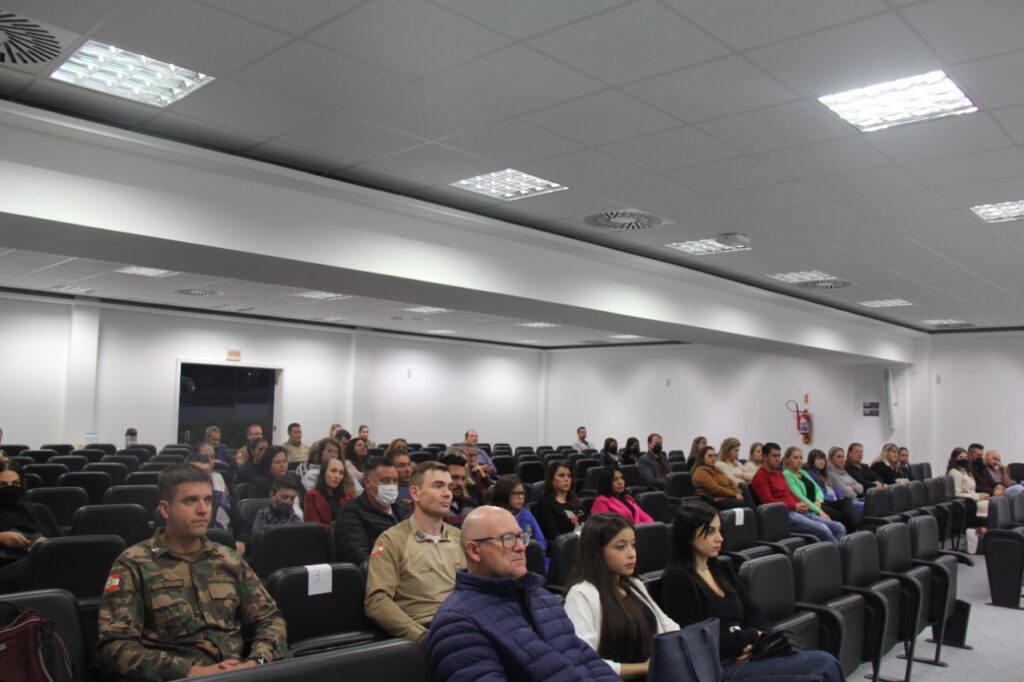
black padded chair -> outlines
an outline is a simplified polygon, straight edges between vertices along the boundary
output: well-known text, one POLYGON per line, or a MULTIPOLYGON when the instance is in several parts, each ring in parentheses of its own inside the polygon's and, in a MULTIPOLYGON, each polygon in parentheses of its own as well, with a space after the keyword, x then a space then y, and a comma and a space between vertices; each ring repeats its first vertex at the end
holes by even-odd
POLYGON ((941 659, 941 650, 945 634, 946 624, 954 612, 957 600, 958 574, 958 562, 974 566, 974 562, 968 555, 958 552, 941 549, 935 519, 929 516, 922 516, 911 519, 907 524, 910 535, 912 562, 915 566, 924 566, 930 569, 932 581, 931 604, 930 608, 931 622, 935 635, 936 647, 934 659, 928 662, 938 665, 941 659))
POLYGON ((24 474, 23 479, 23 486, 26 491, 38 488, 44 487, 44 485, 41 478, 34 474, 24 474))
POLYGON ((747 584, 749 597, 763 611, 773 630, 788 630, 798 637, 805 649, 818 649, 818 616, 810 611, 798 611, 795 606, 795 595, 793 569, 789 557, 783 554, 774 554, 770 556, 748 560, 739 567, 739 577, 747 584))
POLYGON ((253 538, 250 559, 250 564, 259 577, 265 580, 277 569, 288 567, 330 563, 333 557, 332 537, 330 531, 317 523, 303 523, 271 526, 264 528, 253 538))
POLYGON ((805 534, 792 533, 789 521, 788 510, 783 503, 776 502, 759 505, 756 510, 759 538, 759 542, 777 552, 790 556, 798 547, 817 542, 817 538, 811 535, 805 534))
POLYGON ((99 462, 108 453, 101 449, 94 447, 87 448, 73 450, 70 454, 70 456, 81 456, 86 458, 90 462, 99 462))
POLYGON ((141 464, 137 472, 148 472, 159 473, 165 469, 173 465, 173 463, 165 461, 153 461, 152 460, 141 464))
POLYGON ((151 457, 154 456, 155 452, 151 452, 147 449, 142 447, 137 446, 116 451, 115 455, 122 456, 135 456, 140 464, 148 462, 151 457))
POLYGON ((635 499, 642 509, 656 521, 668 524, 673 522, 675 508, 669 498, 663 491, 651 491, 638 494, 635 499))
POLYGON ((1024 525, 1024 496, 1020 495, 1010 496, 1012 510, 1011 515, 1012 520, 1015 524, 1024 525))
POLYGON ((84 489, 67 487, 40 487, 26 491, 26 501, 44 504, 50 511, 59 527, 66 533, 70 531, 75 513, 81 508, 89 504, 88 494, 84 489))
POLYGON ((587 481, 592 480, 596 483, 596 479, 588 479, 588 473, 591 469, 598 468, 602 468, 599 460, 588 457, 572 462, 574 481, 576 485, 577 492, 585 487, 588 489, 596 490, 596 488, 590 488, 584 485, 587 481))
POLYGON ((151 444, 138 443, 127 449, 139 449, 144 450, 148 453, 149 457, 154 457, 157 453, 157 449, 155 445, 151 444))
POLYGON ((82 471, 63 474, 59 479, 58 483, 59 487, 78 487, 86 490, 89 497, 90 504, 98 505, 103 503, 103 498, 106 491, 112 484, 111 478, 107 473, 99 471, 82 471))
POLYGON ((436 457, 435 454, 429 451, 422 450, 410 452, 409 455, 410 459, 413 464, 417 465, 427 461, 435 461, 436 457))
POLYGON ((953 516, 953 502, 945 499, 945 488, 941 478, 929 478, 924 481, 929 509, 934 509, 932 515, 936 517, 939 526, 940 538, 943 543, 950 539, 953 516))
POLYGON ((568 583, 570 575, 575 564, 576 554, 579 541, 579 536, 573 532, 556 537, 553 542, 549 542, 550 561, 545 586, 551 591, 565 596, 570 586, 568 583))
POLYGON ((50 487, 57 487, 61 476, 69 472, 69 470, 64 464, 55 464, 45 463, 43 464, 35 464, 29 465, 23 468, 23 473, 30 474, 35 474, 41 478, 45 486, 50 487))
POLYGON ((933 516, 935 515, 935 509, 928 504, 926 483, 922 480, 913 480, 907 486, 909 492, 911 509, 915 509, 933 516))
POLYGON ((492 462, 499 476, 512 474, 515 473, 515 462, 514 457, 502 455, 496 455, 492 458, 492 462))
POLYGON ((585 477, 582 482, 582 490, 597 491, 598 482, 600 475, 608 468, 603 466, 590 466, 585 473, 585 477))
POLYGON ((932 468, 930 462, 925 462, 918 464, 921 468, 921 476, 922 480, 927 479, 932 477, 932 468))
POLYGON ((116 462, 98 462, 86 464, 84 471, 98 471, 106 473, 111 478, 111 485, 123 485, 129 472, 128 468, 123 464, 116 462))
POLYGON ((650 489, 645 486, 638 465, 622 465, 620 468, 623 474, 627 487, 628 488, 642 488, 646 490, 650 489))
POLYGON ((3 450, 9 458, 20 456, 26 451, 31 450, 30 446, 22 444, 0 444, 0 450, 3 450))
POLYGON ((247 524, 252 525, 256 515, 262 508, 270 506, 271 502, 270 498, 241 498, 238 504, 240 514, 247 524))
POLYGON ((158 463, 179 464, 184 463, 185 458, 190 451, 185 453, 175 452, 170 452, 165 450, 160 454, 154 457, 150 457, 149 463, 158 463))
POLYGON ((105 454, 110 455, 116 454, 118 448, 117 448, 116 444, 110 443, 98 443, 90 445, 89 449, 94 449, 103 451, 105 454))
MULTIPOLYGON (((932 582, 929 567, 914 565, 911 554, 910 531, 906 524, 899 523, 886 525, 877 529, 875 533, 878 550, 880 571, 882 577, 900 580, 902 602, 918 606, 901 611, 901 637, 915 637, 931 623, 932 582)), ((907 655, 911 661, 933 662, 913 655, 913 649, 908 649, 907 655)))
POLYGON ((773 549, 765 545, 759 544, 756 517, 751 509, 729 509, 720 513, 721 531, 723 537, 722 554, 731 558, 737 567, 747 560, 773 554, 773 549))
POLYGON ((831 543, 817 543, 798 548, 793 555, 797 608, 811 611, 819 617, 819 646, 836 657, 846 675, 851 675, 861 663, 865 646, 865 627, 866 621, 865 600, 861 595, 844 590, 842 583, 841 561, 838 545, 831 543))
POLYGON ((1013 504, 1018 498, 1024 501, 1024 495, 996 497, 989 500, 988 515, 988 528, 985 539, 986 568, 992 605, 1010 608, 1020 608, 1021 596, 1021 586, 1024 581, 1024 525, 1015 518, 1013 504))
POLYGON ((332 649, 380 640, 387 637, 364 614, 365 577, 359 567, 348 563, 330 564, 331 590, 325 593, 309 595, 310 573, 306 566, 296 566, 276 569, 265 583, 288 625, 288 646, 294 656, 304 656, 332 649))
POLYGON ((925 512, 913 507, 911 499, 911 493, 909 485, 891 485, 885 489, 889 495, 889 499, 890 513, 897 515, 904 521, 920 515, 925 512))
POLYGON ((846 591, 859 594, 865 599, 866 621, 863 657, 872 663, 872 680, 878 682, 881 670, 881 659, 900 641, 904 642, 905 652, 909 654, 904 675, 904 682, 909 682, 913 659, 913 649, 916 639, 917 632, 913 627, 919 620, 920 604, 916 601, 903 598, 899 581, 894 578, 881 577, 877 539, 869 531, 859 531, 848 535, 841 540, 839 546, 843 586, 846 591), (902 631, 901 624, 905 621, 913 625, 908 629, 902 631))
POLYGON ((157 486, 159 481, 160 471, 137 471, 129 474, 125 480, 125 485, 148 485, 157 486))
POLYGON ((219 528, 207 528, 205 535, 209 541, 218 543, 235 550, 235 540, 233 535, 230 530, 219 528))
POLYGON ((635 525, 636 549, 637 555, 635 571, 635 575, 642 580, 660 575, 663 571, 669 560, 671 552, 671 534, 669 528, 665 523, 657 522, 635 525))
POLYGON ((5 594, 0 598, 3 602, 37 613, 54 624, 55 631, 62 641, 71 666, 71 682, 87 682, 89 678, 86 650, 83 641, 78 604, 73 594, 63 589, 45 589, 5 594))
POLYGON ((300 656, 242 670, 213 675, 204 678, 210 682, 308 682, 312 680, 401 680, 405 682, 430 682, 430 668, 425 647, 403 639, 393 639, 385 641, 354 646, 309 656, 300 656))
POLYGON ((699 499, 692 482, 691 474, 688 472, 675 472, 667 474, 665 492, 669 498, 681 500, 690 498, 699 499))
POLYGON ((70 444, 45 444, 40 447, 41 450, 49 450, 54 452, 58 455, 70 455, 75 448, 70 444))
POLYGON ((519 462, 516 467, 516 472, 520 479, 525 484, 543 481, 545 472, 543 463, 539 461, 531 461, 525 460, 519 462))
POLYGON ((891 513, 889 491, 885 488, 870 488, 865 492, 864 501, 864 513, 858 524, 858 530, 872 530, 887 524, 902 521, 901 517, 891 513))
POLYGON ((85 457, 78 455, 59 455, 51 458, 46 464, 52 465, 57 464, 65 466, 69 472, 74 471, 81 471, 91 461, 85 457))
POLYGON ((131 546, 152 536, 148 521, 153 517, 139 504, 103 504, 84 506, 75 513, 72 524, 72 534, 76 536, 113 534, 121 537, 127 546, 131 546))
POLYGON ((118 454, 113 455, 106 455, 102 458, 101 463, 111 462, 112 463, 118 463, 124 465, 128 473, 138 471, 142 463, 138 457, 134 455, 118 454))
POLYGON ((111 567, 115 560, 126 547, 124 540, 118 535, 99 535, 77 536, 50 538, 36 543, 28 555, 23 589, 64 589, 72 593, 78 599, 97 599, 101 596, 111 567))
POLYGON ((31 457, 36 464, 45 464, 51 457, 58 456, 59 452, 49 449, 28 449, 21 452, 18 456, 27 457, 31 457))
POLYGON ((531 542, 526 546, 525 555, 527 570, 533 573, 536 573, 541 576, 546 576, 546 572, 544 551, 538 542, 531 542))

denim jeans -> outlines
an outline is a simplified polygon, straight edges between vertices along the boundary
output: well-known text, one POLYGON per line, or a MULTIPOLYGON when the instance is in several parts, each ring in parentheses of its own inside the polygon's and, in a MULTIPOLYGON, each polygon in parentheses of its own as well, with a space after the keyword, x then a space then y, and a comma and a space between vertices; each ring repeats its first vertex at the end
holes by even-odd
POLYGON ((1019 484, 1015 484, 1010 486, 1005 489, 1004 495, 1008 496, 1024 492, 1024 485, 1019 484))
POLYGON ((820 540, 836 544, 847 534, 842 524, 834 521, 827 521, 815 515, 791 511, 788 513, 792 532, 811 534, 820 540))
POLYGON ((730 663, 724 666, 723 682, 731 682, 744 680, 802 682, 842 682, 846 679, 838 662, 830 653, 814 650, 741 663, 730 663))

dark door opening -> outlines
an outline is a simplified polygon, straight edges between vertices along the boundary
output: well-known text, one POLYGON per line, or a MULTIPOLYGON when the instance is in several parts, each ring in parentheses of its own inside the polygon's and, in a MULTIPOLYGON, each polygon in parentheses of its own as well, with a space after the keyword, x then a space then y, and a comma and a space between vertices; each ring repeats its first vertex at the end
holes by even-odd
POLYGON ((244 446, 246 427, 252 423, 261 424, 266 439, 273 440, 274 404, 278 370, 269 368, 181 363, 180 375, 178 434, 179 442, 193 444, 203 440, 205 429, 214 424, 222 430, 222 443, 232 449, 244 446))

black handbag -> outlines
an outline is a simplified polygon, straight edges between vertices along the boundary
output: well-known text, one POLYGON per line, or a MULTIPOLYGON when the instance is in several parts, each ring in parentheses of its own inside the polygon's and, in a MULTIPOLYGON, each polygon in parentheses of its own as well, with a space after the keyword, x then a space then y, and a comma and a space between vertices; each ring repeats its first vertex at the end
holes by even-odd
POLYGON ((685 627, 677 631, 656 635, 653 643, 651 660, 646 682, 720 682, 722 673, 719 657, 719 620, 712 618, 685 627))
POLYGON ((803 650, 802 644, 798 637, 789 631, 785 630, 777 630, 760 637, 754 644, 750 656, 750 660, 757 660, 796 653, 803 650))

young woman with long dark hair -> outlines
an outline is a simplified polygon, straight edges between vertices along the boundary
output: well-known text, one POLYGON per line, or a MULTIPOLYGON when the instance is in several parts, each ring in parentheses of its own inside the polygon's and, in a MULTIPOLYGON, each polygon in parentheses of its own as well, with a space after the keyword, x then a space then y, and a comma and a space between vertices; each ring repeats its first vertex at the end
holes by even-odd
POLYGON ((591 509, 591 513, 613 512, 619 514, 634 523, 649 523, 654 521, 626 491, 625 478, 621 471, 614 467, 606 467, 597 477, 598 496, 595 500, 591 509))
POLYGON ((567 460, 555 460, 548 465, 540 498, 533 510, 533 514, 546 539, 553 540, 559 535, 579 532, 586 517, 582 502, 573 489, 572 467, 567 460))
POLYGON ((624 679, 643 677, 648 673, 654 635, 678 630, 679 626, 659 608, 640 581, 633 576, 636 564, 636 543, 634 527, 628 520, 617 514, 605 513, 591 517, 584 525, 577 551, 575 567, 570 580, 571 587, 565 600, 565 609, 579 637, 586 642, 624 679))
POLYGON ((313 487, 308 490, 303 500, 305 521, 319 523, 327 529, 336 519, 341 508, 355 499, 356 495, 354 486, 343 461, 338 456, 327 459, 320 467, 313 487))

